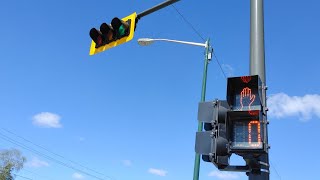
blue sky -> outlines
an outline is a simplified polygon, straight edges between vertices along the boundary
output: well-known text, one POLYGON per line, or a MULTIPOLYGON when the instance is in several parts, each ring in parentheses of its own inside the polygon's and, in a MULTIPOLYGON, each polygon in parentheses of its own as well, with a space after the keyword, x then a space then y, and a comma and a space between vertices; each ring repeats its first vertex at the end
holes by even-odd
MULTIPOLYGON (((163 1, 158 0, 134 2, 129 0, 107 1, 60 1, 22 1, 12 0, 1 2, 0 11, 0 83, 0 115, 1 125, 0 149, 16 148, 21 150, 28 160, 24 169, 18 173, 17 179, 52 180, 97 179, 84 173, 106 179, 119 180, 144 179, 165 180, 192 179, 193 171, 195 134, 197 127, 197 107, 200 99, 204 52, 204 48, 171 43, 159 42, 147 47, 137 45, 137 38, 165 38, 204 43, 203 41, 181 17, 172 6, 140 19, 137 27, 134 39, 130 42, 94 56, 89 56, 90 39, 89 30, 93 27, 99 27, 102 22, 109 22, 115 16, 124 17, 134 12, 141 12, 163 1), (17 146, 18 142, 22 143, 24 148, 17 146), (88 168, 103 174, 97 174, 88 168)), ((271 179, 318 179, 316 164, 320 159, 317 154, 320 122, 319 47, 320 35, 318 1, 310 0, 305 2, 284 0, 282 1, 265 1, 265 37, 269 114, 269 134, 271 169, 271 179)), ((210 38, 217 57, 228 77, 249 75, 249 17, 250 1, 186 1, 182 0, 174 5, 205 39, 210 38)), ((209 64, 207 92, 207 100, 226 99, 226 80, 215 59, 209 64)), ((248 179, 243 173, 224 173, 217 171, 212 164, 201 162, 200 180, 248 179)), ((241 158, 234 157, 231 161, 235 164, 241 164, 241 158)))

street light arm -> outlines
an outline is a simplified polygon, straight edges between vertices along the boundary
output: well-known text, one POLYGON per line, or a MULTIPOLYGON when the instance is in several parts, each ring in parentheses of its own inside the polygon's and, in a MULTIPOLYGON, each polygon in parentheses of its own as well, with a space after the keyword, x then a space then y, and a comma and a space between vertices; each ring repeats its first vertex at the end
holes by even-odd
POLYGON ((170 39, 151 39, 154 41, 162 41, 173 42, 178 43, 191 45, 205 47, 208 45, 204 43, 187 42, 187 41, 172 40, 170 39))
POLYGON ((154 12, 159 10, 174 3, 178 1, 181 1, 179 0, 168 0, 155 6, 149 9, 144 11, 145 12, 142 12, 137 15, 137 19, 139 19, 154 12))

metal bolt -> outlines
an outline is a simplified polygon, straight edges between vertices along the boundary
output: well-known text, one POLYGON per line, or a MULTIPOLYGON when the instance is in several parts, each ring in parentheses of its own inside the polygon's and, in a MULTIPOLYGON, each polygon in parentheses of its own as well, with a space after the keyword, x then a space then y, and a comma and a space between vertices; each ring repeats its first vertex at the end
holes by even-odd
POLYGON ((217 100, 215 100, 214 102, 213 100, 213 105, 214 107, 217 106, 217 100))
POLYGON ((212 139, 215 135, 216 134, 212 131, 210 134, 210 136, 212 139))

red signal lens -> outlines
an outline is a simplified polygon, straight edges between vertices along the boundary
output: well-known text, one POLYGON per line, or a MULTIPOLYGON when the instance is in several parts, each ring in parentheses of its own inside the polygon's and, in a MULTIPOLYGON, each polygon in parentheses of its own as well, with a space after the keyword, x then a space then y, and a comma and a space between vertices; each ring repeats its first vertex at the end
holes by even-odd
POLYGON ((104 39, 104 37, 103 37, 101 32, 94 28, 93 27, 90 31, 90 33, 89 33, 91 38, 96 44, 96 48, 97 48, 103 45, 104 39))

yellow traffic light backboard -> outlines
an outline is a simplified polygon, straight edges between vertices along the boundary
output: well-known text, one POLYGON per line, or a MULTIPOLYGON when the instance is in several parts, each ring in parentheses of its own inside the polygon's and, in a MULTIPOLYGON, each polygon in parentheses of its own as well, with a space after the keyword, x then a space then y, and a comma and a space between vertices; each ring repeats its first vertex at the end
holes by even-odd
POLYGON ((106 50, 114 47, 129 41, 133 39, 135 28, 135 22, 137 15, 135 11, 134 13, 126 17, 122 18, 122 20, 126 22, 129 20, 130 20, 130 27, 129 33, 128 35, 116 40, 104 45, 97 48, 96 47, 96 43, 92 40, 89 54, 92 55, 94 55, 98 53, 102 52, 106 50))

